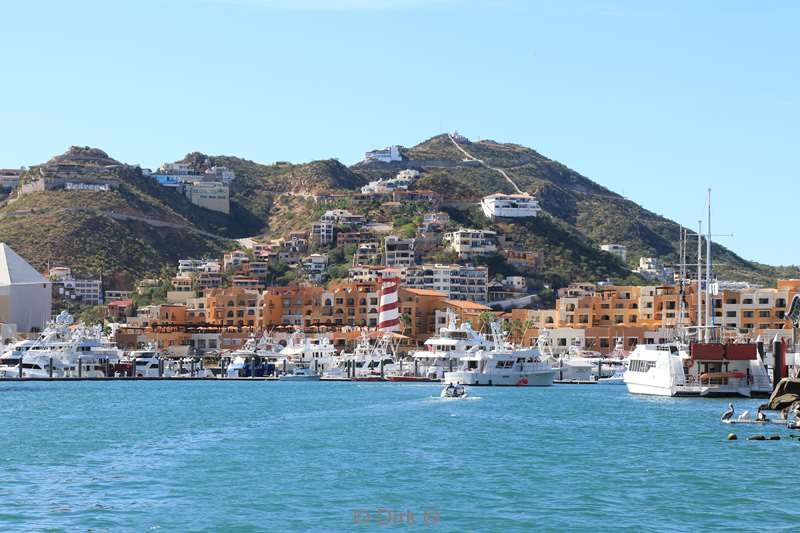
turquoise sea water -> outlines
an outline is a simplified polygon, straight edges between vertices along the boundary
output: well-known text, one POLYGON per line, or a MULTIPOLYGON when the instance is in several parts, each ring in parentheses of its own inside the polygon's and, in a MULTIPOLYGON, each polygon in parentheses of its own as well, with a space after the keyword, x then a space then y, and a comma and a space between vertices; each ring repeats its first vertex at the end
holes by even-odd
MULTIPOLYGON (((783 435, 781 442, 747 442, 744 437, 759 430, 738 426, 739 442, 724 440, 732 428, 717 421, 728 400, 657 399, 629 396, 624 386, 556 386, 549 388, 479 388, 466 400, 439 400, 437 385, 367 383, 161 382, 0 383, 3 440, 0 450, 0 531, 319 531, 428 530, 432 531, 647 530, 798 529, 800 518, 794 499, 793 471, 800 444, 779 427, 768 432, 783 435)), ((738 409, 754 407, 760 400, 737 401, 738 409)))

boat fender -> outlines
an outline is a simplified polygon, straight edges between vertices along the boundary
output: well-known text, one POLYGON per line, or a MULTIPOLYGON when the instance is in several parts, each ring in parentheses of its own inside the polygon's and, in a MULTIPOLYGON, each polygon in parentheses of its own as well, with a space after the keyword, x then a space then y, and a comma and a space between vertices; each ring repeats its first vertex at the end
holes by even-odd
POLYGON ((727 440, 731 441, 734 440, 738 440, 738 438, 736 434, 734 433, 729 433, 727 436, 727 440))
POLYGON ((781 440, 781 439, 780 435, 771 435, 769 438, 769 440, 781 440))
POLYGON ((749 436, 747 440, 755 440, 762 441, 767 440, 765 436, 764 435, 756 434, 757 435, 753 435, 749 436))

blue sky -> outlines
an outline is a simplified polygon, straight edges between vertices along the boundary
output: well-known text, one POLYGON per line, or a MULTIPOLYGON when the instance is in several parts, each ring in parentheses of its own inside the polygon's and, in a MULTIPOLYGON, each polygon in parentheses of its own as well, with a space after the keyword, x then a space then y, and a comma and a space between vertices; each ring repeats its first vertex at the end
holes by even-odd
POLYGON ((337 157, 348 164, 357 161, 366 150, 391 144, 412 145, 438 133, 456 129, 472 138, 489 138, 528 145, 655 211, 693 227, 703 214, 706 187, 714 188, 715 230, 735 235, 723 242, 744 257, 774 264, 800 264, 797 220, 790 211, 800 197, 798 134, 800 119, 800 4, 793 2, 696 1, 692 2, 457 0, 210 0, 69 1, 8 0, 0 5, 3 32, 0 38, 0 167, 37 164, 73 144, 99 146, 121 161, 152 166, 179 158, 189 151, 235 155, 262 162, 337 157))

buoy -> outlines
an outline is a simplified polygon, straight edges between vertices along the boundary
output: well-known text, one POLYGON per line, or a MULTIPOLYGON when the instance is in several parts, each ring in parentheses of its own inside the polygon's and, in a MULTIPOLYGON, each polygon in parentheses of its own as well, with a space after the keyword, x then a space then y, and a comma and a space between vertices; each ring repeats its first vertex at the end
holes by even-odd
POLYGON ((727 436, 727 440, 738 440, 738 439, 737 435, 733 433, 729 433, 727 436))
POLYGON ((756 434, 758 435, 753 435, 748 437, 748 440, 757 440, 762 441, 767 440, 765 436, 764 435, 756 434))
POLYGON ((769 437, 769 440, 781 440, 781 437, 778 435, 773 435, 769 437))

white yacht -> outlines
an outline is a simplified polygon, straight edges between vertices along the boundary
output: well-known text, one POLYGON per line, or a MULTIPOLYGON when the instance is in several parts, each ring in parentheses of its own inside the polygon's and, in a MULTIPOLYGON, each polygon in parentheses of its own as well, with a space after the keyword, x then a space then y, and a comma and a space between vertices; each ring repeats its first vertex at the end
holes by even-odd
POLYGON ((453 370, 459 365, 459 360, 472 350, 477 349, 490 350, 494 347, 494 343, 474 330, 469 322, 464 322, 457 326, 454 314, 448 312, 448 323, 440 329, 437 335, 426 340, 424 344, 425 349, 412 352, 416 374, 431 379, 442 379, 447 371, 453 370))
POLYGON ((63 311, 48 324, 37 339, 21 341, 11 346, 0 358, 0 377, 19 377, 21 364, 23 377, 37 378, 54 377, 103 377, 115 367, 120 359, 121 352, 112 341, 103 335, 102 327, 98 325, 88 327, 81 324, 73 325, 73 316, 63 311))
POLYGON ((688 347, 674 343, 665 345, 638 345, 629 357, 628 367, 624 375, 624 381, 630 393, 663 396, 765 396, 771 392, 771 382, 766 368, 755 344, 749 343, 741 344, 693 343, 688 347))
POLYGON ((154 347, 151 345, 142 350, 134 350, 128 355, 128 359, 134 367, 134 371, 133 375, 136 377, 172 377, 174 373, 168 362, 165 360, 163 367, 158 353, 154 347))
POLYGON ((501 386, 553 386, 557 371, 548 364, 540 359, 536 350, 530 349, 516 349, 506 341, 498 323, 492 323, 491 327, 493 347, 488 350, 481 348, 474 348, 466 355, 461 357, 459 369, 453 372, 445 372, 444 377, 445 384, 501 386))
POLYGON ((289 337, 286 347, 281 350, 279 355, 283 360, 278 369, 285 374, 290 373, 295 368, 305 368, 320 376, 336 367, 336 350, 327 337, 320 337, 316 339, 311 339, 301 332, 298 332, 289 337))

